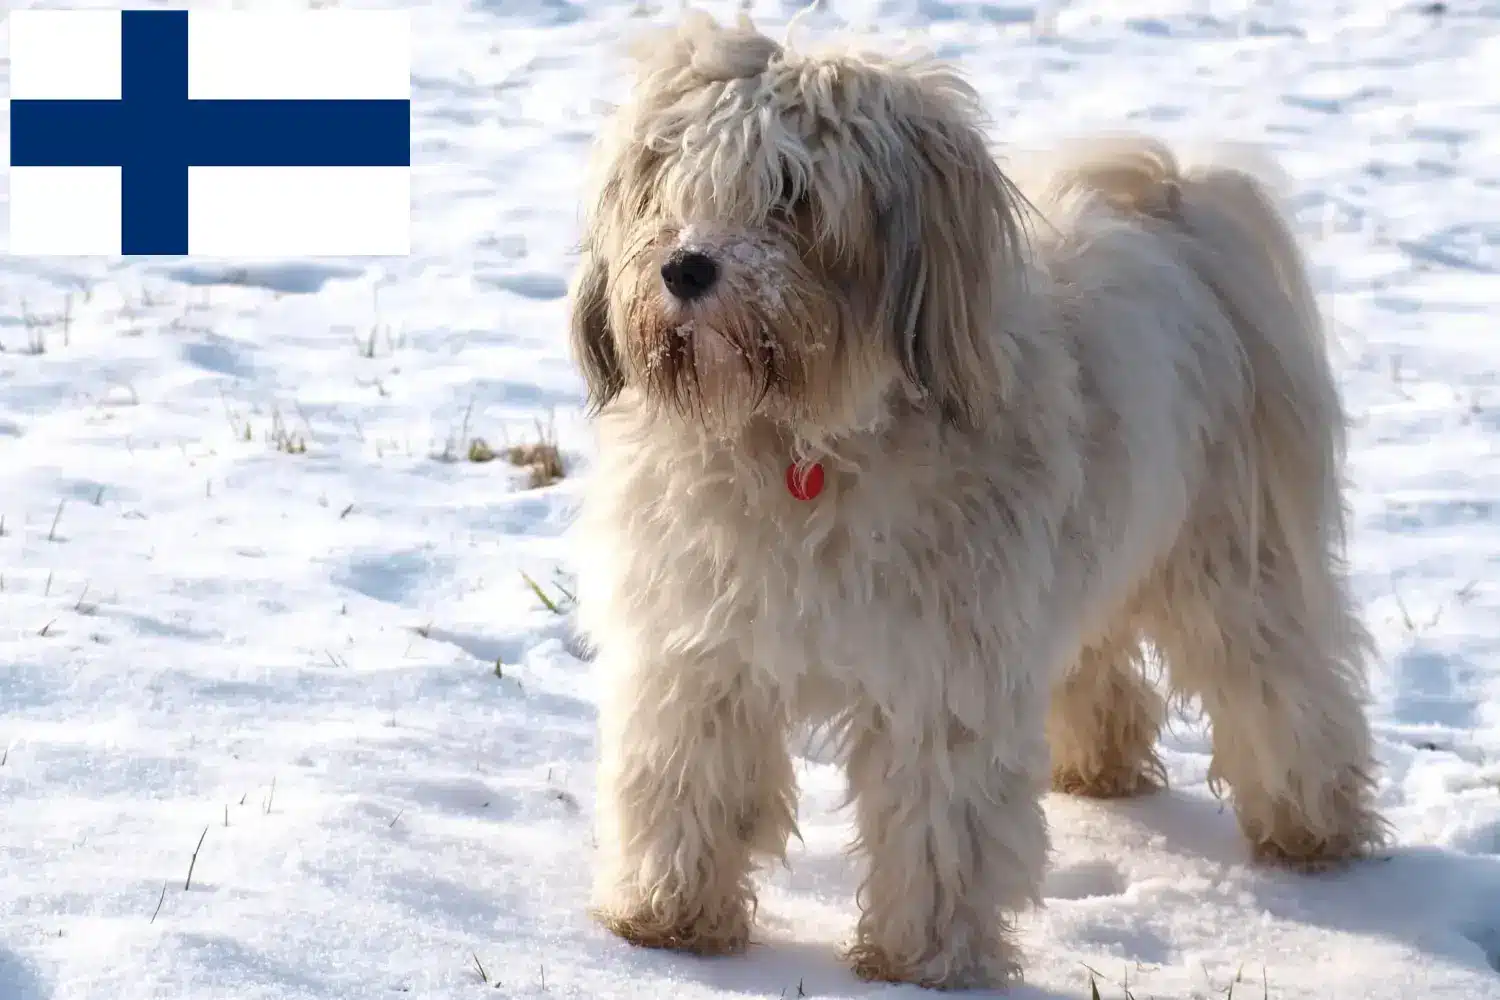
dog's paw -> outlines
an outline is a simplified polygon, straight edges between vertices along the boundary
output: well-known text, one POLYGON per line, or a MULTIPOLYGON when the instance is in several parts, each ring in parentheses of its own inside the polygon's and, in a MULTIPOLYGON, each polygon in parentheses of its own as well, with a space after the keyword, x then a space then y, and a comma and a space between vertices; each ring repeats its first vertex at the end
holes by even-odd
POLYGON ((1079 768, 1066 766, 1054 768, 1052 774, 1052 789, 1056 792, 1075 796, 1099 799, 1117 799, 1143 795, 1158 791, 1167 786, 1165 767, 1153 755, 1151 759, 1137 766, 1126 765, 1107 767, 1086 772, 1079 768))
POLYGON ((1384 824, 1376 818, 1375 826, 1365 831, 1324 835, 1305 830, 1279 830, 1265 839, 1251 838, 1253 858, 1259 863, 1302 873, 1312 874, 1340 869, 1354 863, 1374 857, 1387 842, 1384 824))
POLYGON ((857 941, 846 951, 846 959, 857 977, 867 982, 905 983, 936 990, 1001 989, 1021 979, 1020 955, 1007 943, 1000 941, 989 954, 957 956, 942 953, 919 961, 905 961, 895 958, 871 941, 857 941))
POLYGON ((1254 857, 1258 862, 1297 871, 1312 873, 1336 869, 1373 856, 1390 842, 1390 825, 1357 793, 1331 796, 1332 804, 1320 812, 1323 824, 1310 824, 1300 808, 1284 801, 1268 803, 1244 801, 1235 803, 1241 827, 1249 842, 1254 857))
POLYGON ((731 955, 743 952, 749 944, 751 920, 748 904, 726 903, 711 908, 699 907, 667 912, 646 906, 624 908, 596 907, 592 912, 596 920, 610 932, 636 946, 685 952, 705 956, 731 955))
POLYGON ((1260 864, 1301 874, 1317 874, 1334 871, 1344 868, 1366 855, 1364 851, 1349 851, 1336 845, 1320 845, 1310 848, 1299 846, 1290 850, 1285 845, 1273 841, 1253 844, 1251 848, 1254 860, 1260 864))

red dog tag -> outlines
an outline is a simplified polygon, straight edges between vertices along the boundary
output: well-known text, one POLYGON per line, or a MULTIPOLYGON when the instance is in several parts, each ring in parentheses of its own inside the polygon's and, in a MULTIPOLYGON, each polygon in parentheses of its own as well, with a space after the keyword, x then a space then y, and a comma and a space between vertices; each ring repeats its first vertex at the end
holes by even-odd
POLYGON ((810 500, 818 496, 824 488, 825 476, 823 466, 819 463, 813 463, 805 472, 800 474, 796 462, 787 467, 786 480, 787 487, 792 496, 800 500, 810 500))

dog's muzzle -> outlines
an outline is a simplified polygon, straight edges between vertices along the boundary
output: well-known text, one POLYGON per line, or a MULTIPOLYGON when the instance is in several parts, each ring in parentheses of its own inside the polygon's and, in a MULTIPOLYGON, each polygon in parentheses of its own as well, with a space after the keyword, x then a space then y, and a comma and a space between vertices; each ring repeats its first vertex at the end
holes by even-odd
POLYGON ((680 250, 673 253, 661 267, 662 280, 668 292, 676 299, 682 302, 691 302, 704 296, 712 289, 719 276, 719 269, 713 258, 699 251, 680 250))

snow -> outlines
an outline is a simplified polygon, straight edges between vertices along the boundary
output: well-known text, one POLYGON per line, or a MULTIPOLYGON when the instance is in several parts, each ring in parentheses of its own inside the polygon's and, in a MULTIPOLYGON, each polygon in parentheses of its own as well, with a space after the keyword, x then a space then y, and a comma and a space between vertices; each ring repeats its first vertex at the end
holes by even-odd
MULTIPOLYGON (((860 984, 836 957, 856 915, 838 768, 814 752, 801 762, 803 844, 764 882, 759 945, 746 957, 711 961, 629 948, 588 921, 595 685, 571 633, 565 589, 589 564, 565 532, 592 455, 578 378, 566 357, 564 289, 577 241, 582 160, 622 76, 616 43, 645 21, 675 16, 617 0, 435 0, 414 9, 414 252, 408 259, 241 262, 0 258, 0 998, 7 1000, 413 997, 727 998, 921 996, 920 990, 860 984), (467 462, 469 442, 533 442, 540 429, 561 443, 570 476, 538 490, 505 461, 467 462)), ((1207 739, 1199 722, 1177 719, 1163 743, 1173 789, 1129 804, 1049 799, 1056 849, 1045 907, 1023 920, 1029 978, 1015 998, 1089 997, 1091 968, 1101 997, 1417 998, 1500 999, 1500 426, 1494 331, 1500 308, 1500 3, 1379 0, 834 0, 798 27, 807 40, 845 26, 882 45, 924 44, 962 63, 995 112, 997 138, 1026 144, 1093 127, 1140 126, 1171 138, 1265 142, 1282 160, 1338 342, 1339 371, 1352 415, 1353 567, 1364 612, 1380 643, 1372 709, 1383 767, 1380 801, 1399 834, 1390 855, 1335 876, 1292 876, 1250 865, 1232 819, 1205 789, 1207 739)), ((751 12, 779 34, 797 5, 757 0, 751 12)))

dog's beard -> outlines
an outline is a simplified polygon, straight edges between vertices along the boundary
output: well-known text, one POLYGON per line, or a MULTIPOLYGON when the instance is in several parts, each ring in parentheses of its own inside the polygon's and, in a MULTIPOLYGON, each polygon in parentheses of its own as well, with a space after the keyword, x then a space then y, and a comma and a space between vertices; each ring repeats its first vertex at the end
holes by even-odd
POLYGON ((795 365, 789 351, 774 332, 774 318, 743 302, 735 302, 720 292, 703 301, 686 306, 664 301, 660 294, 646 294, 637 299, 629 317, 630 338, 646 395, 654 401, 704 423, 733 423, 747 418, 776 398, 791 392, 795 365))

